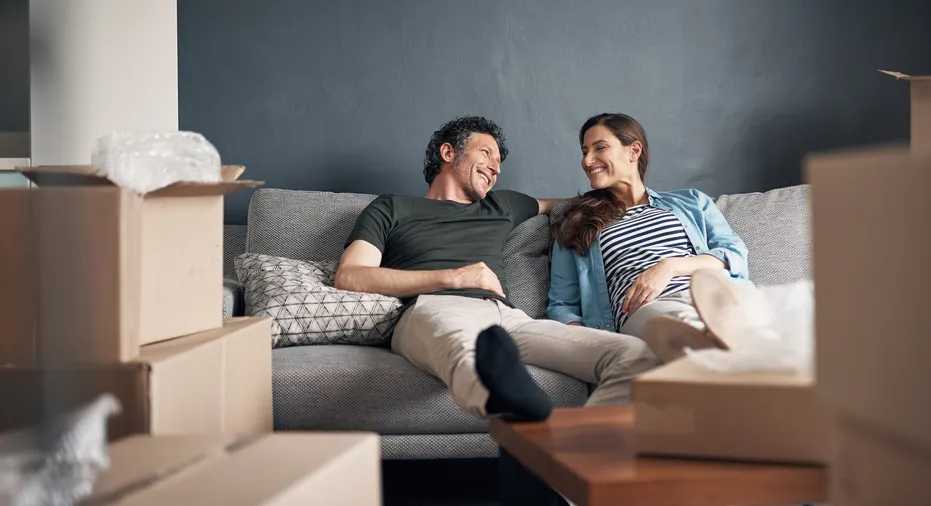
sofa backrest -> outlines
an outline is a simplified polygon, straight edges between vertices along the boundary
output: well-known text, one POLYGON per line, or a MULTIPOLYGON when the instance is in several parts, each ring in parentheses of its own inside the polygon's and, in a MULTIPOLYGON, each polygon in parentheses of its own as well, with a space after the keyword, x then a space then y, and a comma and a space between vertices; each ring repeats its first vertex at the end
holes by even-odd
POLYGON ((249 204, 246 241, 246 252, 270 255, 303 260, 335 260, 341 256, 345 242, 351 232, 357 216, 376 196, 367 194, 341 193, 271 189, 259 189, 254 194, 249 204))
POLYGON ((797 185, 768 191, 742 194, 723 195, 717 199, 716 203, 733 229, 744 241, 748 247, 750 279, 759 285, 781 284, 802 279, 811 279, 810 189, 808 185, 797 185))
MULTIPOLYGON (((305 260, 334 260, 339 258, 357 216, 375 196, 366 194, 337 193, 272 189, 259 189, 254 193, 249 207, 245 251, 305 260)), ((809 189, 805 184, 761 193, 726 195, 719 198, 717 202, 728 221, 748 245, 751 279, 760 284, 774 284, 810 278, 810 249, 808 207, 809 189)), ((533 317, 545 317, 549 272, 548 253, 551 241, 548 216, 539 216, 523 223, 511 233, 504 248, 507 289, 515 304, 533 317)))

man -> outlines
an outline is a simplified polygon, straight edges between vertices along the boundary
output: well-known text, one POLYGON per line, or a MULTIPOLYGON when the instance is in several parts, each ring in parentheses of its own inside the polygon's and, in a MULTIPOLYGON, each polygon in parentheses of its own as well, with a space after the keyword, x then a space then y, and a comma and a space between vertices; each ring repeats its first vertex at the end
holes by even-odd
POLYGON ((588 404, 620 402, 629 396, 629 378, 658 364, 652 352, 639 338, 547 320, 534 320, 511 304, 504 288, 503 244, 512 229, 535 214, 548 213, 556 200, 536 199, 514 191, 492 191, 508 153, 500 127, 483 117, 464 117, 451 121, 434 133, 426 149, 424 176, 429 187, 425 197, 379 196, 361 214, 349 239, 334 280, 336 288, 389 295, 408 299, 409 305, 396 325, 391 349, 445 382, 458 405, 475 415, 503 414, 530 420, 544 420, 551 411, 551 401, 532 379, 521 361, 554 370, 597 385, 588 404))

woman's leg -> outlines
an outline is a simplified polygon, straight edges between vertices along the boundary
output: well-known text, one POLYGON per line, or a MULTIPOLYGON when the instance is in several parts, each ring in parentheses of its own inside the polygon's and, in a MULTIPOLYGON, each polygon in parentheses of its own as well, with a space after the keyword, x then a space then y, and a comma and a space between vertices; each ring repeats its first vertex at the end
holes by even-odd
POLYGON ((660 316, 669 316, 683 321, 700 323, 700 319, 694 306, 688 289, 655 299, 636 310, 618 331, 623 334, 632 335, 643 338, 648 321, 660 316))
POLYGON ((660 298, 645 305, 632 314, 621 328, 620 332, 637 336, 643 339, 662 362, 669 362, 683 356, 685 348, 698 349, 713 347, 723 347, 722 342, 708 331, 694 307, 688 289, 660 298))

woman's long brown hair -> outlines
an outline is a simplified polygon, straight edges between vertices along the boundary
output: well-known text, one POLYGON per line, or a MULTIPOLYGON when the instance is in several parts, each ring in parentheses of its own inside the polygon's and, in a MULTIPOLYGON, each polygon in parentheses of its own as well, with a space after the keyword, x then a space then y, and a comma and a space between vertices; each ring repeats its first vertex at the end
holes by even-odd
MULTIPOLYGON (((604 227, 624 215, 626 208, 622 202, 615 198, 609 189, 597 189, 578 196, 570 200, 561 218, 553 224, 553 233, 558 243, 563 247, 572 250, 580 255, 585 255, 597 236, 604 227)), ((649 158, 649 151, 645 131, 639 122, 626 114, 616 113, 603 113, 590 118, 580 127, 579 138, 580 146, 584 141, 584 135, 591 128, 597 125, 603 126, 612 132, 625 147, 636 141, 641 142, 642 148, 638 163, 638 170, 641 180, 645 180, 649 158)))

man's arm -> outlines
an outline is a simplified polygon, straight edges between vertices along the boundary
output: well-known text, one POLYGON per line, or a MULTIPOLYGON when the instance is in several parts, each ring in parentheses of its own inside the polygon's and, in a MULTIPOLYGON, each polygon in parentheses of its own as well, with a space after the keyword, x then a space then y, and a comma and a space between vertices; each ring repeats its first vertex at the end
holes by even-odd
POLYGON ((538 206, 538 214, 548 214, 552 209, 552 208, 568 199, 546 198, 537 198, 538 206))
POLYGON ((334 286, 339 289, 362 292, 376 293, 399 297, 405 297, 447 289, 464 288, 481 288, 492 291, 504 296, 503 290, 497 277, 483 262, 476 263, 459 268, 427 271, 401 270, 380 267, 383 252, 365 240, 355 240, 347 247, 342 256, 334 280, 334 286))

